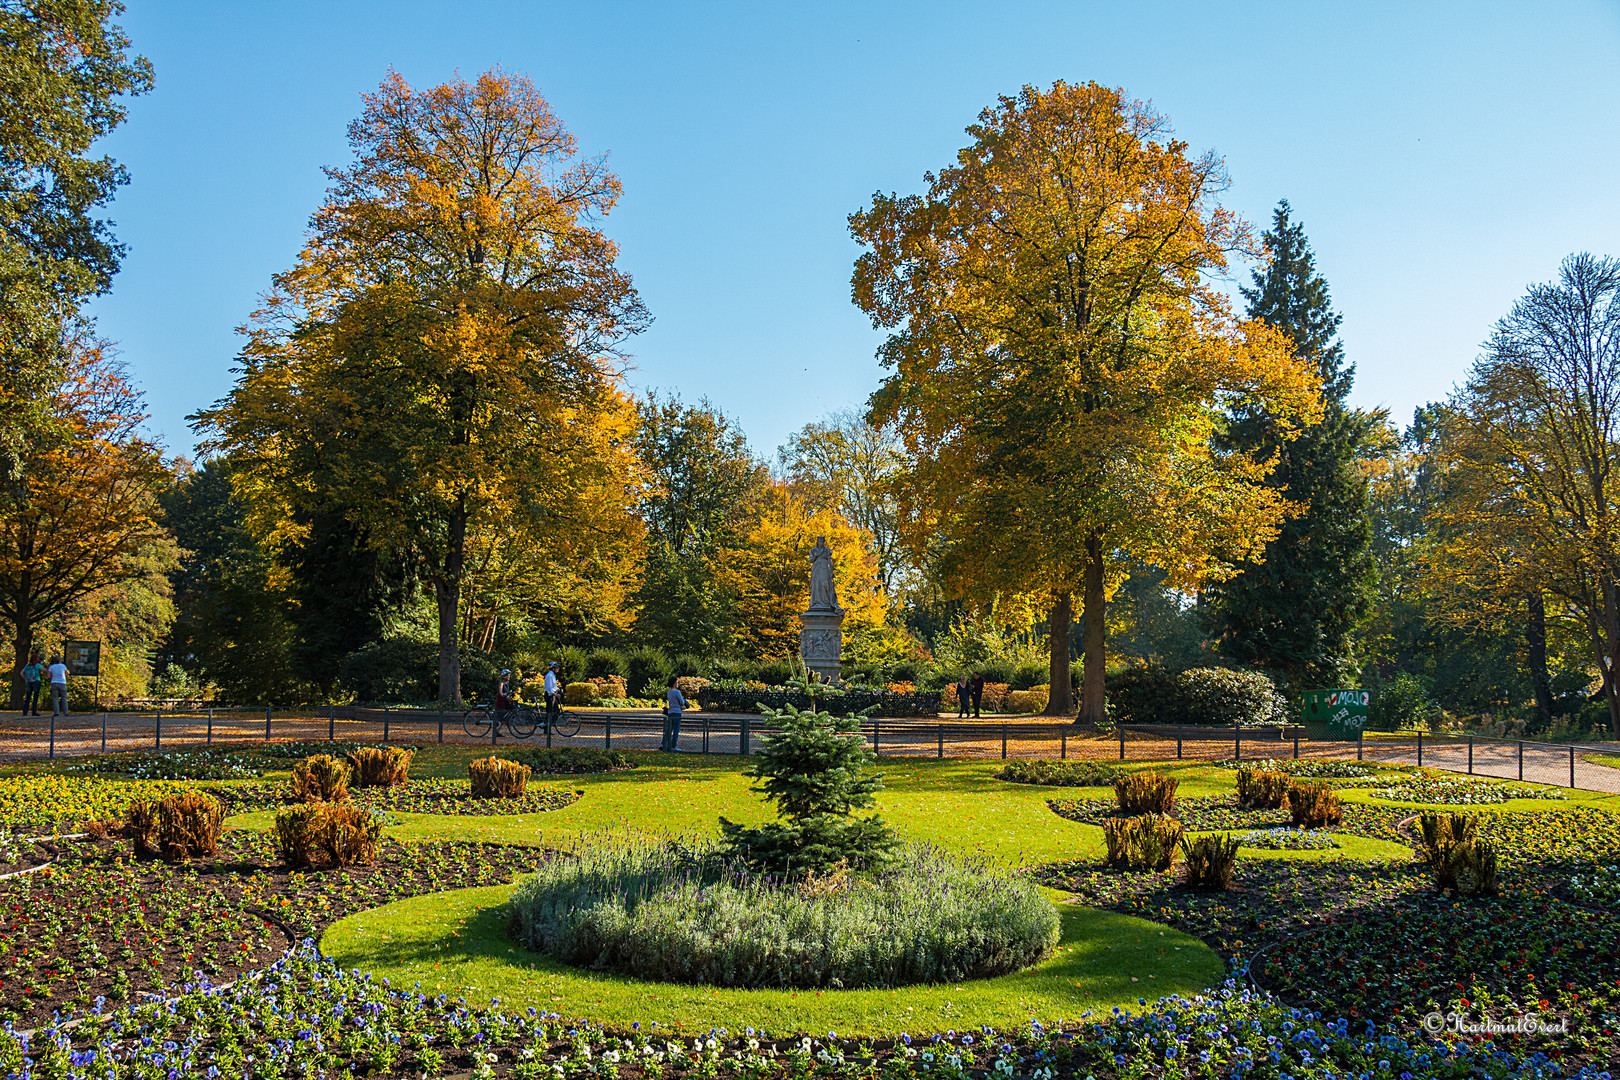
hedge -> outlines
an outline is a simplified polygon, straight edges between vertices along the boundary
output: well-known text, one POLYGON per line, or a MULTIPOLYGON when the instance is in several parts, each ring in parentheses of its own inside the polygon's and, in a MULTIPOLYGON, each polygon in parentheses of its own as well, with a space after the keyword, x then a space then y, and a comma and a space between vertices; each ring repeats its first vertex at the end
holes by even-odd
POLYGON ((805 709, 814 705, 818 710, 844 716, 876 708, 874 715, 886 717, 934 717, 940 710, 940 694, 932 691, 900 693, 881 688, 855 687, 817 689, 813 696, 799 687, 721 682, 699 688, 696 699, 704 712, 759 714, 763 709, 782 710, 789 704, 798 709, 805 709))

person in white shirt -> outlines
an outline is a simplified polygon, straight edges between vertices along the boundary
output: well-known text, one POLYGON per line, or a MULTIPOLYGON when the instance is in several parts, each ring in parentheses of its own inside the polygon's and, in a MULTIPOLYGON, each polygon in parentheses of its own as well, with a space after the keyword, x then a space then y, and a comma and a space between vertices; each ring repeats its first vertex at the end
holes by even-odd
POLYGON ((668 680, 665 711, 667 719, 665 729, 663 750, 667 752, 680 752, 678 743, 683 710, 689 704, 678 687, 676 678, 672 677, 668 680))
POLYGON ((59 656, 52 655, 48 671, 53 716, 68 716, 67 693, 68 671, 59 656))
POLYGON ((558 675, 561 664, 557 661, 551 661, 543 681, 548 729, 558 718, 562 696, 562 688, 558 675))

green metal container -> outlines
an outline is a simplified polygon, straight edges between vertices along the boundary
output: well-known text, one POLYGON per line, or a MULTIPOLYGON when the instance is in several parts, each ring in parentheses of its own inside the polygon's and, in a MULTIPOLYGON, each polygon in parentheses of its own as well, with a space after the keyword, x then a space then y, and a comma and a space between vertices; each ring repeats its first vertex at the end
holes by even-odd
POLYGON ((1308 725, 1326 724, 1330 738, 1356 739, 1367 724, 1371 692, 1362 689, 1339 688, 1303 692, 1301 696, 1302 720, 1308 725))

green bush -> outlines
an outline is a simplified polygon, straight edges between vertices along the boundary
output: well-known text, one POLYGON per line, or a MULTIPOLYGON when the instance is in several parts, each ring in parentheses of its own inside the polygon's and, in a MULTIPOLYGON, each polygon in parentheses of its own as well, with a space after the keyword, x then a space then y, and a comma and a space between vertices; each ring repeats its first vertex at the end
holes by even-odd
POLYGON ((1148 771, 1129 774, 1118 779, 1114 784, 1117 806, 1121 815, 1130 816, 1147 814, 1166 815, 1172 812, 1179 780, 1148 771))
POLYGON ((758 671, 758 680, 772 686, 783 686, 802 676, 802 669, 789 659, 778 659, 761 662, 758 671))
POLYGON ((1409 730, 1429 730, 1436 725, 1442 714, 1440 706, 1431 699, 1432 679, 1398 671, 1393 677, 1372 687, 1368 721, 1369 727, 1380 731, 1409 730))
POLYGON ((1180 846, 1183 836, 1183 827, 1176 819, 1160 814, 1147 814, 1138 816, 1113 818, 1104 821, 1105 840, 1107 847, 1107 862, 1110 867, 1122 870, 1148 870, 1165 871, 1171 868, 1181 854, 1180 846))
POLYGON ((1049 666, 1044 664, 1022 664, 1012 671, 1007 681, 1011 690, 1028 690, 1033 687, 1048 685, 1049 681, 1049 666))
POLYGON ((1443 892, 1449 891, 1458 896, 1493 896, 1499 891, 1497 856, 1494 847, 1486 841, 1471 839, 1460 842, 1442 841, 1437 857, 1432 866, 1436 886, 1443 892))
POLYGON ((556 650, 553 655, 544 656, 540 663, 533 665, 533 669, 542 679, 550 661, 555 660, 559 662, 559 680, 563 682, 575 682, 587 679, 588 655, 586 651, 576 646, 567 646, 556 650))
POLYGON ((693 676, 705 678, 715 678, 714 663, 692 654, 684 653, 674 657, 672 675, 687 677, 693 676))
POLYGON ((758 681, 760 666, 757 662, 743 658, 721 657, 712 663, 712 678, 717 681, 758 681))
POLYGON ((1119 779, 1120 773, 1116 767, 1104 763, 1088 761, 1073 762, 1042 760, 1010 760, 997 775, 1002 779, 1012 782, 1051 786, 1110 786, 1119 779))
POLYGON ((663 650, 653 647, 641 647, 628 651, 625 655, 628 670, 626 674, 630 694, 651 698, 661 698, 667 687, 667 680, 675 674, 673 661, 663 650))
POLYGON ((1181 848, 1186 861, 1187 884, 1192 887, 1223 890, 1229 887, 1240 843, 1238 838, 1226 833, 1224 836, 1204 836, 1189 843, 1183 838, 1181 848))
POLYGON ((590 844, 548 860, 520 884, 509 906, 510 928, 519 942, 569 964, 611 971, 641 979, 713 986, 760 988, 883 988, 996 977, 1028 967, 1049 953, 1059 938, 1057 911, 1027 879, 918 845, 904 850, 892 871, 869 883, 842 873, 793 886, 758 877, 713 851, 686 851, 673 846, 590 844))
POLYGON ((836 718, 828 714, 789 708, 780 713, 767 713, 766 720, 778 730, 764 738, 749 774, 761 782, 752 788, 775 803, 782 821, 751 829, 720 819, 730 854, 755 870, 795 877, 826 873, 841 867, 869 872, 883 867, 899 842, 880 817, 853 818, 854 812, 869 807, 883 787, 881 775, 865 773, 877 758, 859 733, 859 718, 836 718))
MULTIPOLYGON (((397 637, 371 643, 344 657, 339 666, 337 687, 354 701, 386 704, 431 702, 437 700, 439 651, 437 643, 397 637)), ((463 646, 460 651, 461 683, 464 694, 472 699, 484 699, 492 692, 501 669, 511 666, 506 657, 463 646)))
POLYGON ((1157 665, 1130 668, 1109 678, 1105 692, 1111 716, 1120 723, 1139 724, 1149 723, 1232 726, 1271 726, 1289 723, 1293 712, 1268 677, 1258 672, 1227 668, 1193 668, 1178 673, 1157 665))
POLYGON ((609 648, 599 648, 591 650, 587 657, 585 668, 585 678, 589 679, 613 676, 628 678, 630 674, 630 668, 625 654, 621 651, 609 648))

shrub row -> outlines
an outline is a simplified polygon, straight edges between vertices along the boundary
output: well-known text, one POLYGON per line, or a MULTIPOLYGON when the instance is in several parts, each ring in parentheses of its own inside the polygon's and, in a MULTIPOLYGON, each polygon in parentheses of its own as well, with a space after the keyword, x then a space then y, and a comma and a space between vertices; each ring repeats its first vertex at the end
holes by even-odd
POLYGON ((790 706, 796 709, 817 709, 839 716, 848 716, 874 708, 877 715, 888 717, 932 717, 940 711, 940 694, 931 691, 896 692, 885 689, 855 687, 818 689, 813 694, 797 687, 721 682, 716 682, 697 690, 697 700, 703 710, 709 712, 758 714, 765 710, 780 711, 790 706))

